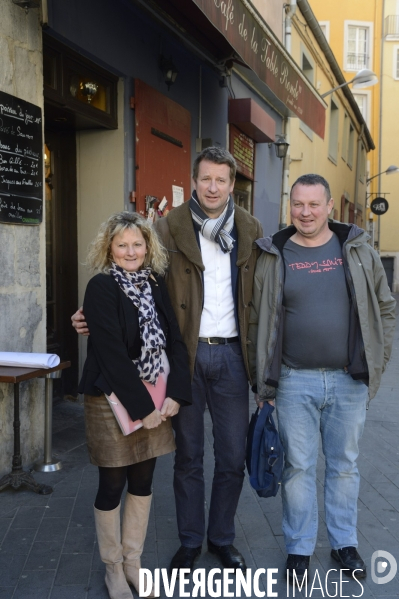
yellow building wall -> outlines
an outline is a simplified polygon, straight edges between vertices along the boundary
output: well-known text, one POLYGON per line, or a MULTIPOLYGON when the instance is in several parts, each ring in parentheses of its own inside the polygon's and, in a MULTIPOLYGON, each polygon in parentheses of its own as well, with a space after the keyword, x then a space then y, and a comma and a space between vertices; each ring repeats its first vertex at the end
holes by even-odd
MULTIPOLYGON (((330 184, 332 195, 335 201, 336 217, 340 219, 342 195, 353 203, 357 200, 363 206, 362 216, 364 225, 365 217, 364 209, 366 188, 364 176, 362 181, 358 178, 357 198, 356 198, 357 140, 360 127, 347 100, 340 90, 331 95, 326 97, 326 117, 325 136, 324 140, 312 132, 296 118, 290 118, 290 162, 289 185, 291 186, 298 177, 306 173, 316 173, 325 177, 330 184), (345 112, 355 126, 353 160, 351 168, 342 157, 344 134, 344 118, 345 112), (331 98, 338 107, 338 139, 337 157, 334 162, 329 156, 330 118, 330 110, 331 98)), ((305 54, 314 66, 313 77, 313 83, 320 94, 329 90, 337 84, 332 77, 330 68, 309 28, 303 26, 304 20, 299 11, 293 21, 292 36, 292 57, 302 67, 302 55, 305 54)), ((361 223, 359 219, 355 222, 361 223)))
MULTIPOLYGON (((381 123, 382 129, 381 142, 381 171, 386 170, 388 166, 393 165, 399 166, 399 120, 397 115, 399 98, 399 79, 397 70, 398 62, 397 56, 399 51, 399 34, 394 37, 388 37, 384 38, 383 55, 382 88, 382 116, 381 123)), ((380 194, 387 193, 386 198, 389 203, 389 210, 387 214, 380 217, 381 239, 381 254, 386 255, 396 255, 399 260, 399 172, 391 175, 382 175, 378 180, 380 194)), ((392 15, 399 15, 399 3, 394 0, 386 0, 385 9, 385 17, 392 15)), ((399 266, 396 270, 396 290, 399 290, 399 266)))
MULTIPOLYGON (((385 18, 391 15, 397 15, 399 20, 399 0, 352 0, 348 2, 336 2, 336 0, 310 0, 317 20, 329 22, 329 43, 347 80, 353 78, 354 72, 346 70, 345 57, 345 21, 371 22, 373 26, 373 39, 370 68, 375 72, 380 82, 376 86, 363 90, 352 89, 353 93, 367 91, 371 102, 371 109, 369 115, 369 128, 377 149, 369 155, 369 178, 384 171, 391 165, 399 165, 399 146, 397 142, 399 134, 399 127, 397 115, 397 107, 399 99, 399 80, 395 79, 394 68, 394 57, 399 46, 399 35, 392 38, 385 35, 385 18)), ((370 233, 378 240, 378 228, 380 232, 379 248, 382 256, 390 255, 396 258, 393 290, 399 291, 399 174, 387 175, 382 174, 371 181, 367 190, 370 194, 369 201, 378 195, 385 195, 389 203, 389 212, 378 219, 374 216, 368 227, 370 233)))
POLYGON ((283 43, 283 15, 285 3, 285 0, 251 0, 251 3, 256 9, 279 40, 283 43))
MULTIPOLYGON (((382 10, 383 0, 351 0, 347 2, 332 0, 311 0, 311 6, 314 13, 319 22, 327 22, 329 26, 329 43, 346 80, 350 81, 358 70, 347 70, 345 58, 345 21, 358 22, 364 22, 372 25, 372 42, 370 46, 371 51, 369 68, 374 71, 380 82, 380 64, 381 58, 380 45, 382 22, 382 10)), ((351 87, 353 93, 369 92, 368 96, 370 104, 368 117, 366 121, 372 137, 376 146, 379 138, 380 90, 380 84, 374 86, 356 90, 351 87)), ((369 167, 369 177, 378 173, 378 151, 368 153, 369 167)), ((377 191, 375 183, 371 182, 369 191, 377 191)))

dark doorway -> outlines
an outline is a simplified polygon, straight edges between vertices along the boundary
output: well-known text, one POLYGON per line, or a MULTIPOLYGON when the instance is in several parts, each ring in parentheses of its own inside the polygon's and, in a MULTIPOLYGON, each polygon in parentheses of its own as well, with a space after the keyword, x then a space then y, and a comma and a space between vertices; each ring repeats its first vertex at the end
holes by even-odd
POLYGON ((56 395, 77 397, 78 373, 78 338, 71 324, 70 316, 76 311, 78 303, 77 238, 76 143, 75 131, 61 131, 45 129, 45 170, 46 184, 45 188, 46 216, 46 280, 47 302, 47 352, 57 354, 63 359, 71 361, 71 367, 65 370, 61 379, 54 388, 56 395))
POLYGON ((64 370, 60 381, 54 381, 54 391, 57 396, 69 395, 77 398, 78 374, 78 337, 71 325, 70 317, 78 308, 77 204, 77 180, 76 131, 91 129, 117 129, 117 90, 118 76, 110 73, 45 33, 43 43, 44 113, 45 120, 46 218, 47 325, 47 347, 49 352, 56 353, 63 359, 71 360, 71 368, 64 370))
POLYGON ((387 278, 389 287, 392 292, 393 289, 394 267, 394 258, 392 257, 381 257, 381 259, 387 278))

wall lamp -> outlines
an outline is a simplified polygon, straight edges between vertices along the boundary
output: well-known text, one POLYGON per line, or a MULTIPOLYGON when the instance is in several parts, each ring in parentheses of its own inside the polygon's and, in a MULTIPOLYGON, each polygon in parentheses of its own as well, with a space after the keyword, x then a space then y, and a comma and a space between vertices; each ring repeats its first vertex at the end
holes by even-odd
POLYGON ((159 66, 163 74, 165 82, 167 86, 169 91, 171 85, 174 84, 178 74, 178 71, 171 58, 168 59, 161 55, 159 62, 159 66))
POLYGON ((26 13, 28 13, 29 8, 38 8, 40 4, 37 0, 12 0, 14 4, 25 10, 26 13))
POLYGON ((357 73, 353 79, 338 86, 337 86, 321 95, 321 99, 331 94, 335 91, 345 86, 353 83, 353 89, 357 89, 374 86, 378 83, 378 79, 375 73, 368 69, 362 69, 357 73))
POLYGON ((269 147, 274 144, 276 155, 278 158, 282 159, 286 157, 289 146, 289 144, 285 141, 285 137, 283 135, 279 135, 276 141, 274 142, 269 144, 269 147))
POLYGON ((395 165, 390 165, 386 170, 367 179, 366 182, 367 186, 369 184, 371 180, 382 175, 383 174, 388 174, 386 175, 393 174, 399 172, 399 167, 395 165))

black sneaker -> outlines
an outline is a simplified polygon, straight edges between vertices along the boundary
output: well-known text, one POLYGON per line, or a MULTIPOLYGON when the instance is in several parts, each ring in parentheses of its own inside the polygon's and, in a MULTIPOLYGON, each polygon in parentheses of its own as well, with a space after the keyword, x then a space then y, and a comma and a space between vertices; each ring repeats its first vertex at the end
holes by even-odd
POLYGON ((341 549, 331 551, 331 556, 344 567, 340 569, 342 569, 348 577, 364 578, 367 575, 366 566, 364 562, 357 551, 355 547, 348 546, 341 549))
POLYGON ((306 574, 309 572, 310 556, 306 556, 294 554, 289 554, 287 558, 286 567, 287 573, 287 577, 291 583, 297 582, 301 583, 306 574))

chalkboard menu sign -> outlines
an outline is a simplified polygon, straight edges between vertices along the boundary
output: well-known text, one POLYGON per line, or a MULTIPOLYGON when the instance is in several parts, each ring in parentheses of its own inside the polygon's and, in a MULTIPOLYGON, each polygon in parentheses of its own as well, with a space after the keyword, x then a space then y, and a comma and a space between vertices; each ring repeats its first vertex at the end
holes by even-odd
POLYGON ((0 222, 27 225, 34 225, 42 222, 43 202, 43 152, 42 129, 42 108, 0 91, 0 222))

